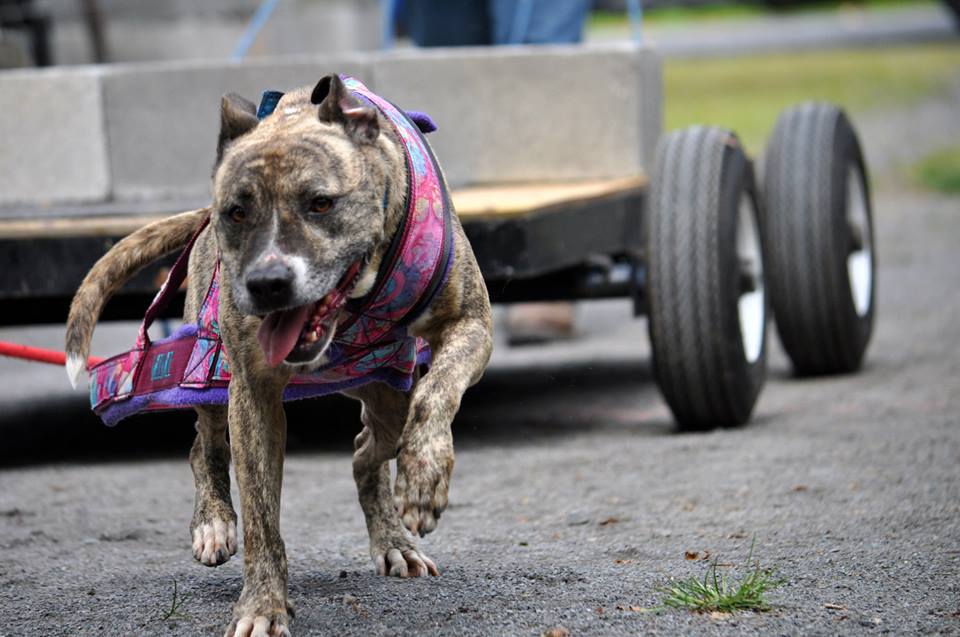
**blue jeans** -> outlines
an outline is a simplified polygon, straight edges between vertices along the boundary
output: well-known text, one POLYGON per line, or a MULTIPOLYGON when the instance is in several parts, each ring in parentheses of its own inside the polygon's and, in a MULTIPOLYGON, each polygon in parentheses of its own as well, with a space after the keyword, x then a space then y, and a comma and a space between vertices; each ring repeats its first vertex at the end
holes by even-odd
POLYGON ((592 0, 406 0, 404 10, 410 35, 419 46, 453 46, 464 45, 574 43, 581 41, 584 23, 592 0))
POLYGON ((494 44, 523 44, 576 43, 582 40, 583 27, 591 4, 590 0, 488 0, 492 33, 494 44))

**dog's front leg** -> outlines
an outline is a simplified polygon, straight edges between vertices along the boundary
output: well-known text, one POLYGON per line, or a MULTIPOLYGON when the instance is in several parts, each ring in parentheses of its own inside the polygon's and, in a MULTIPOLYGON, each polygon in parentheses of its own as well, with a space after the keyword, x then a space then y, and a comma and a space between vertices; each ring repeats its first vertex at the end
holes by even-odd
POLYGON ((398 577, 440 575, 433 561, 419 549, 416 538, 404 528, 391 496, 389 460, 396 456, 398 440, 405 424, 409 406, 409 395, 395 390, 383 383, 372 383, 344 393, 362 401, 363 408, 361 417, 364 427, 354 442, 353 471, 361 507, 365 517, 370 543, 370 553, 378 575, 398 577))
POLYGON ((234 608, 233 620, 226 633, 227 637, 272 637, 288 635, 287 564, 284 545, 279 530, 280 499, 286 434, 286 421, 281 399, 282 385, 246 378, 242 370, 237 370, 230 383, 228 417, 231 448, 239 491, 243 526, 244 582, 240 597, 234 608))
POLYGON ((478 381, 489 359, 492 339, 488 315, 465 317, 450 324, 429 339, 433 354, 431 369, 418 382, 413 391, 406 422, 399 444, 395 490, 395 503, 404 524, 411 532, 422 536, 434 530, 441 514, 447 505, 449 482, 454 463, 453 443, 451 425, 466 389, 478 381))

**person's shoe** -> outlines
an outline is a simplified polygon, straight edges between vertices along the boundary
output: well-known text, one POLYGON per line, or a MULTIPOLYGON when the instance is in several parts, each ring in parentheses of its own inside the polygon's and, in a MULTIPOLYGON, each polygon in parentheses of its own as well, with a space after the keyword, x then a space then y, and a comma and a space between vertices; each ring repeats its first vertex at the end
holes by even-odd
POLYGON ((512 346, 530 345, 574 338, 576 334, 575 323, 575 305, 570 302, 538 302, 512 305, 508 308, 506 319, 507 343, 512 346))

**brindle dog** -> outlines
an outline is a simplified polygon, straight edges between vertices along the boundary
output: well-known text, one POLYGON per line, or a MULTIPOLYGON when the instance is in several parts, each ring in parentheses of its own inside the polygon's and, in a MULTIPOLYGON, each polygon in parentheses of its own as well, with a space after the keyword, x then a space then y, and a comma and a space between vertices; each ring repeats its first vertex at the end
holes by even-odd
MULTIPOLYGON (((258 121, 253 104, 233 94, 223 97, 212 206, 168 218, 139 229, 112 248, 89 272, 74 297, 67 325, 68 372, 75 383, 82 375, 93 329, 107 299, 140 268, 185 244, 208 213, 213 217, 191 253, 185 317, 194 320, 219 252, 221 260, 221 335, 232 360, 228 407, 198 407, 197 436, 189 455, 197 490, 191 530, 194 558, 211 567, 224 563, 237 551, 236 515, 231 500, 228 468, 232 457, 240 494, 244 547, 244 586, 226 634, 239 637, 289 634, 290 607, 287 596, 287 559, 278 526, 286 425, 281 393, 293 372, 307 372, 321 365, 337 316, 324 318, 325 337, 277 346, 264 324, 303 306, 319 307, 354 263, 362 266, 349 296, 360 299, 372 289, 381 262, 406 210, 407 169, 401 142, 386 117, 351 94, 336 74, 314 87, 286 93, 271 116, 258 121)), ((446 506, 454 457, 451 424, 465 390, 480 379, 493 346, 489 297, 468 241, 454 215, 454 258, 446 283, 409 331, 428 340, 433 354, 431 371, 417 378, 411 392, 402 393, 376 382, 347 393, 362 402, 362 430, 355 440, 353 471, 370 538, 370 553, 378 574, 403 577, 439 574, 436 565, 418 548, 416 536, 432 532, 446 506), (397 478, 391 495, 389 460, 397 459, 397 478)))

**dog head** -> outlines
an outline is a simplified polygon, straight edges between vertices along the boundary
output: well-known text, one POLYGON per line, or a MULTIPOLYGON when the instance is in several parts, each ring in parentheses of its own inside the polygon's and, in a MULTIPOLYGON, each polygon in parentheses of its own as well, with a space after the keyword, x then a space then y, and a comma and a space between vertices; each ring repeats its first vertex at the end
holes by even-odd
POLYGON ((223 285, 229 285, 234 305, 241 314, 263 317, 258 337, 269 366, 285 363, 305 372, 321 363, 346 300, 367 293, 376 276, 371 257, 385 240, 390 177, 384 164, 378 112, 351 94, 336 74, 323 78, 312 91, 303 89, 283 95, 273 114, 259 121, 253 104, 234 94, 222 99, 220 136, 213 185, 213 225, 220 251, 223 285))

